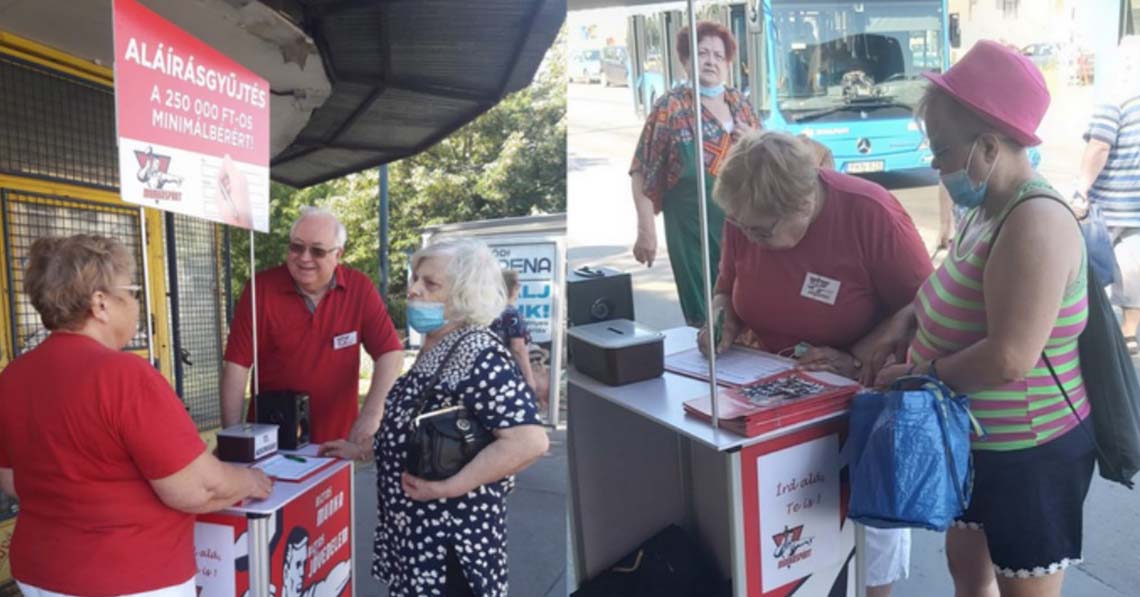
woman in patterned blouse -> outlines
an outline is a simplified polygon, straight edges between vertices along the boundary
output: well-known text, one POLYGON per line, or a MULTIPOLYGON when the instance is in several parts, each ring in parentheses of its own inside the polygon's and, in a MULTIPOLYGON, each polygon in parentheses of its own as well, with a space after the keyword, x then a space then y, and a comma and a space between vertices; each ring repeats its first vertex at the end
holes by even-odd
MULTIPOLYGON (((679 86, 657 100, 645 124, 630 169, 633 196, 638 218, 637 240, 632 252, 639 262, 652 267, 657 249, 654 215, 663 212, 667 249, 684 317, 689 325, 698 326, 704 322, 703 264, 698 213, 699 204, 694 96, 690 86, 679 86)), ((724 84, 736 52, 736 40, 724 26, 710 22, 699 22, 697 26, 697 75, 701 94, 705 179, 710 254, 709 262, 714 268, 719 261, 720 241, 724 218, 723 211, 712 202, 712 188, 721 163, 732 144, 742 132, 759 128, 759 119, 741 92, 724 84)), ((678 32, 676 43, 678 56, 687 71, 691 64, 690 38, 687 27, 678 32)))
MULTIPOLYGON (((392 596, 425 595, 503 597, 508 592, 505 499, 514 486, 514 475, 545 453, 549 442, 538 418, 534 396, 514 362, 513 356, 487 326, 507 305, 500 267, 486 245, 474 239, 440 242, 422 249, 412 256, 413 280, 408 292, 409 322, 426 336, 418 357, 411 369, 398 379, 386 399, 384 416, 374 443, 378 491, 378 520, 374 545, 373 576, 386 583, 392 596), (442 481, 427 481, 405 472, 410 424, 426 391, 425 412, 461 404, 497 438, 455 475, 442 481), (438 381, 428 387, 438 370, 438 381)), ((346 458, 366 457, 356 445, 340 441, 323 444, 322 452, 346 458)))

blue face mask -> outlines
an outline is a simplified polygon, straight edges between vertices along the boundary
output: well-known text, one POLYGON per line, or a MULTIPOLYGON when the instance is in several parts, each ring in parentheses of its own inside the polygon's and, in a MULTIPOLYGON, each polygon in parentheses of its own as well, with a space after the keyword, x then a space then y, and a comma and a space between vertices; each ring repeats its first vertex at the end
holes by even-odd
POLYGON ((965 167, 960 170, 941 176, 941 181, 953 202, 958 205, 967 208, 973 208, 982 204, 985 198, 988 187, 988 181, 996 165, 996 159, 984 181, 975 186, 967 173, 978 141, 974 140, 965 167))
POLYGON ((725 86, 723 83, 719 85, 714 87, 707 87, 699 84, 699 90, 701 95, 705 97, 715 97, 720 95, 725 92, 725 86))
POLYGON ((443 327, 447 322, 444 316, 444 304, 439 302, 415 301, 408 301, 407 306, 407 320, 412 329, 421 334, 429 333, 443 327))

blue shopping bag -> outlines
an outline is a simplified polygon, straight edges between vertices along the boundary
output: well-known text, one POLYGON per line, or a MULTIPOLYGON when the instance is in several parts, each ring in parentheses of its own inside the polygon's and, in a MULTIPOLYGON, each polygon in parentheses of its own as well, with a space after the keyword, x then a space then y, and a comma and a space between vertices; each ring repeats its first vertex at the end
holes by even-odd
POLYGON ((1090 205, 1088 215, 1079 222, 1086 245, 1089 266, 1096 274, 1102 284, 1106 286, 1114 282, 1116 274, 1116 265, 1113 242, 1107 227, 1099 205, 1095 204, 1090 205))
POLYGON ((967 396, 956 393, 936 378, 923 376, 899 378, 886 392, 863 392, 855 396, 850 417, 849 440, 851 444, 851 486, 848 516, 859 523, 878 528, 912 527, 943 531, 967 508, 971 494, 973 473, 970 452, 970 432, 972 428, 981 434, 981 428, 969 413, 967 396))

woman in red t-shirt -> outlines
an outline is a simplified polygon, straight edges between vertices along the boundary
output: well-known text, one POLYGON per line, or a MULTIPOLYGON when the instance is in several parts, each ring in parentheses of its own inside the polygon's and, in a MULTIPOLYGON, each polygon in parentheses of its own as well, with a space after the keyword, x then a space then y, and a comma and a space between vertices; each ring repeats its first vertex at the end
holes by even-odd
MULTIPOLYGON (((728 155, 715 185, 714 198, 726 214, 719 271, 713 305, 725 313, 718 353, 740 339, 771 352, 789 353, 802 343, 807 350, 798 358, 805 369, 826 370, 859 380, 865 351, 858 344, 879 322, 913 301, 919 287, 932 273, 931 261, 911 219, 891 193, 873 183, 821 167, 810 143, 785 133, 766 131, 743 135, 728 155)), ((869 595, 889 595, 891 582, 906 576, 909 558, 909 533, 869 530, 869 595)), ((707 346, 707 329, 701 329, 700 346, 707 346)))
POLYGON ((273 484, 261 471, 222 463, 208 452, 184 406, 163 377, 145 360, 123 350, 138 333, 140 286, 132 284, 135 259, 119 241, 98 236, 78 235, 66 238, 38 239, 31 248, 23 287, 50 334, 40 345, 11 362, 0 374, 0 490, 21 500, 11 547, 11 570, 25 597, 57 595, 96 597, 145 593, 149 597, 194 597, 196 568, 193 547, 194 514, 221 509, 246 498, 266 498, 273 484))

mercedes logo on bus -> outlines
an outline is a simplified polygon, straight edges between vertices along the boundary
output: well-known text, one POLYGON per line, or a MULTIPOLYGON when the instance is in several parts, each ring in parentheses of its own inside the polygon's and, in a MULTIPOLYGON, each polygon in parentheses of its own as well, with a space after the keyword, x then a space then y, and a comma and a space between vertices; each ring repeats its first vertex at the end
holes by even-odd
POLYGON ((857 151, 861 154, 866 154, 870 152, 871 148, 871 143, 869 139, 865 138, 858 138, 856 145, 857 151))

